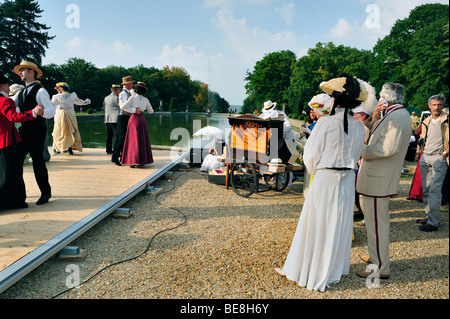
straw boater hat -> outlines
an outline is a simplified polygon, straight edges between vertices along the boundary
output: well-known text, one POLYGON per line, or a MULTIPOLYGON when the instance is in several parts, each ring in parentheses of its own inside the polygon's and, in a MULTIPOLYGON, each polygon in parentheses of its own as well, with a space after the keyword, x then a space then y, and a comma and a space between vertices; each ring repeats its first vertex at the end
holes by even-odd
POLYGON ((111 90, 121 89, 122 87, 121 86, 117 84, 113 84, 111 87, 111 90))
POLYGON ((276 108, 277 104, 276 102, 273 102, 269 100, 270 101, 265 102, 264 105, 263 111, 268 111, 272 110, 276 108))
MULTIPOLYGON (((332 95, 334 91, 339 92, 344 92, 346 91, 345 86, 347 83, 347 78, 345 77, 341 77, 339 78, 335 78, 329 81, 320 83, 320 87, 321 89, 330 95, 332 95)), ((361 89, 359 97, 355 99, 359 101, 364 101, 367 99, 367 95, 365 91, 361 89)))
POLYGON ((135 82, 132 78, 131 76, 127 76, 123 78, 122 79, 122 85, 131 84, 135 82))
POLYGON ((69 90, 70 88, 68 84, 69 83, 64 82, 60 82, 58 83, 57 83, 54 89, 56 90, 58 87, 65 87, 69 90))
POLYGON ((36 71, 37 77, 35 78, 39 78, 41 77, 43 73, 42 72, 37 66, 36 64, 28 61, 24 61, 14 68, 14 72, 18 75, 20 75, 20 70, 23 69, 31 69, 36 71))
POLYGON ((148 89, 146 85, 146 83, 142 82, 138 82, 134 85, 135 87, 138 86, 145 88, 147 91, 148 89))
POLYGON ((325 93, 324 93, 314 96, 308 104, 311 109, 323 115, 324 114, 328 114, 331 112, 332 106, 332 100, 331 96, 325 93))
MULTIPOLYGON (((354 78, 358 81, 360 88, 360 92, 359 97, 355 99, 362 102, 360 106, 366 114, 371 114, 375 108, 377 104, 376 96, 374 87, 368 83, 360 79, 354 78)), ((345 86, 347 82, 347 77, 339 77, 331 80, 327 82, 322 82, 320 85, 321 89, 330 95, 332 95, 334 91, 339 92, 346 92, 345 86)), ((355 112, 355 110, 352 111, 355 112)))

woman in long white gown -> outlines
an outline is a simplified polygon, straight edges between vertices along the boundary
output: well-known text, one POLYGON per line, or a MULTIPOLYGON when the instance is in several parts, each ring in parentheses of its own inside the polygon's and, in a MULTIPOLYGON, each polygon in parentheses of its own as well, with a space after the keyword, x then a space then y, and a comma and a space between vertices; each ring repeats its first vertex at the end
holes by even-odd
POLYGON ((303 160, 309 172, 315 176, 307 195, 293 240, 284 267, 275 269, 278 273, 310 290, 323 291, 331 284, 339 282, 342 276, 349 274, 353 223, 353 211, 355 200, 355 170, 362 151, 365 137, 365 128, 361 121, 354 119, 351 113, 351 109, 359 105, 370 97, 370 101, 376 101, 374 90, 368 90, 369 84, 347 75, 321 84, 322 89, 333 97, 333 109, 330 116, 321 118, 317 123, 305 146, 303 160))
POLYGON ((90 99, 83 100, 79 99, 76 93, 68 93, 69 88, 68 84, 64 82, 59 82, 55 88, 58 93, 52 97, 52 102, 55 104, 56 112, 54 120, 53 139, 54 152, 58 154, 59 153, 68 151, 72 155, 74 150, 82 152, 82 147, 81 136, 79 132, 76 116, 74 108, 74 104, 82 106, 90 104, 90 99))

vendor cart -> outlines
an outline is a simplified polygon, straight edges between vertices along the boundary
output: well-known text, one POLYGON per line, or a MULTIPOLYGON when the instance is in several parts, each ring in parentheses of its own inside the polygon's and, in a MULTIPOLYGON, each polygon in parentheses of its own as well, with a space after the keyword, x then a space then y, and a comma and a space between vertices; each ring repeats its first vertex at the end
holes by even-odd
POLYGON ((225 151, 225 163, 227 167, 227 180, 226 184, 228 188, 230 182, 236 194, 243 197, 249 197, 256 192, 270 190, 281 191, 285 190, 289 183, 290 173, 296 170, 301 170, 301 166, 295 163, 299 155, 296 149, 294 141, 283 140, 283 128, 284 120, 278 119, 264 119, 251 115, 241 115, 243 116, 230 117, 229 121, 231 128, 231 133, 225 151), (260 185, 260 180, 264 181, 264 186, 260 185))

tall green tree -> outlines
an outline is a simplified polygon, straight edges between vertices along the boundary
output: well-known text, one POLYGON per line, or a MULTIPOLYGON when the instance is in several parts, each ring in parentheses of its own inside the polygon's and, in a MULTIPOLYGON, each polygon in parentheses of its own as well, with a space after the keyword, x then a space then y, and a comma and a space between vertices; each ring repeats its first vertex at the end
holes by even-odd
MULTIPOLYGON (((7 0, 0 4, 0 71, 4 74, 12 74, 12 69, 24 60, 29 60, 41 66, 42 59, 45 55, 45 51, 48 46, 48 42, 54 38, 54 36, 50 36, 48 32, 50 28, 37 21, 41 16, 42 11, 37 1, 31 0, 7 0)), ((15 81, 19 80, 17 76, 11 78, 15 81)))
POLYGON ((411 11, 408 17, 396 22, 388 35, 378 41, 373 50, 374 57, 370 80, 379 92, 383 83, 390 82, 402 83, 406 88, 406 95, 405 104, 420 108, 429 97, 437 92, 448 93, 448 63, 441 63, 443 49, 448 52, 448 41, 446 50, 443 46, 445 39, 445 32, 443 28, 448 24, 449 14, 449 6, 441 4, 426 4, 417 7, 411 11))
POLYGON ((318 85, 322 82, 338 76, 342 73, 347 73, 363 80, 367 81, 369 77, 369 67, 372 62, 372 52, 365 50, 361 50, 341 45, 337 46, 332 43, 318 43, 315 48, 309 50, 307 55, 300 58, 294 66, 288 93, 289 106, 292 112, 296 114, 301 114, 313 96, 319 93, 323 93, 318 85))
POLYGON ((281 105, 287 100, 287 95, 290 84, 290 80, 292 73, 292 67, 296 61, 296 56, 292 51, 286 50, 268 54, 260 61, 257 62, 252 72, 248 71, 245 80, 247 83, 245 87, 247 92, 250 97, 244 104, 244 112, 250 112, 256 109, 261 112, 264 101, 270 100, 277 102, 281 105))

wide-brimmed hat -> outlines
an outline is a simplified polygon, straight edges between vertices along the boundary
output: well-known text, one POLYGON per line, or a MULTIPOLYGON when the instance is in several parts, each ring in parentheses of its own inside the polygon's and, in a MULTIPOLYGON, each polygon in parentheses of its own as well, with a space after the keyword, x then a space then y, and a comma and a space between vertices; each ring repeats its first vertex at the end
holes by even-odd
POLYGON ((277 104, 276 102, 273 102, 269 100, 270 101, 265 102, 264 105, 263 111, 268 111, 276 108, 277 104))
POLYGON ((112 90, 121 89, 122 89, 121 85, 115 84, 114 83, 111 87, 112 90))
POLYGON ((136 87, 137 86, 145 88, 147 91, 148 89, 146 85, 146 83, 142 82, 137 82, 134 86, 136 87))
POLYGON ((36 78, 40 78, 43 74, 42 72, 35 63, 27 61, 24 61, 22 62, 14 68, 14 72, 18 75, 20 75, 20 70, 23 69, 30 69, 35 70, 37 75, 36 78))
POLYGON ((122 85, 131 84, 136 82, 132 79, 132 77, 130 76, 125 76, 127 77, 123 77, 122 80, 122 85))
POLYGON ((12 84, 9 89, 9 96, 13 96, 23 89, 25 88, 25 86, 18 84, 12 84))
POLYGON ((69 90, 70 88, 68 84, 69 83, 64 82, 60 82, 58 83, 57 83, 54 89, 56 90, 58 87, 65 87, 69 90))
POLYGON ((332 97, 326 93, 322 93, 315 96, 314 96, 308 104, 311 109, 323 115, 325 114, 329 114, 331 112, 332 108, 332 97))
MULTIPOLYGON (((330 95, 332 95, 334 91, 335 92, 344 92, 346 91, 345 86, 347 83, 347 78, 345 77, 341 77, 339 78, 335 78, 330 80, 326 82, 322 82, 319 87, 324 91, 330 95)), ((365 101, 368 97, 365 91, 361 88, 359 97, 355 99, 358 101, 365 101)))

